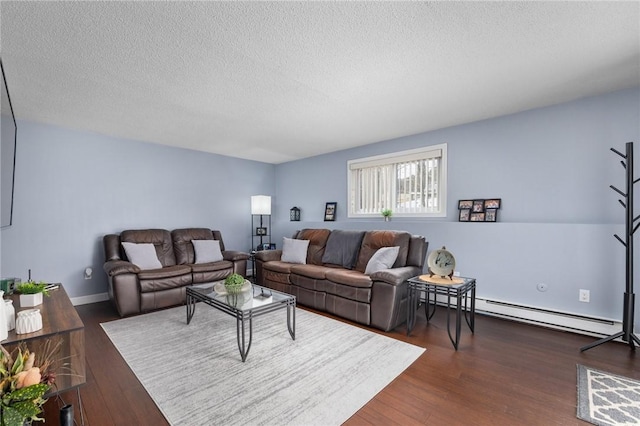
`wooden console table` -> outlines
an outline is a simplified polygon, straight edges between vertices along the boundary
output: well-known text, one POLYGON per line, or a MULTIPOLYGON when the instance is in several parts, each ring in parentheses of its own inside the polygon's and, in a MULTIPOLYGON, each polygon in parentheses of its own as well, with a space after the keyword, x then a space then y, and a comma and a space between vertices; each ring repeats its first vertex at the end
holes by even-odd
POLYGON ((10 354, 21 342, 25 342, 29 350, 36 353, 36 357, 41 353, 45 344, 49 339, 56 343, 58 338, 61 342, 60 348, 55 357, 56 362, 53 369, 56 373, 56 380, 54 385, 45 397, 47 397, 76 388, 84 384, 86 380, 84 325, 62 285, 56 289, 49 291, 49 297, 45 296, 41 305, 31 308, 20 308, 19 295, 11 295, 16 313, 25 309, 39 309, 42 316, 43 328, 33 333, 16 334, 15 329, 9 332, 8 338, 0 342, 10 354))

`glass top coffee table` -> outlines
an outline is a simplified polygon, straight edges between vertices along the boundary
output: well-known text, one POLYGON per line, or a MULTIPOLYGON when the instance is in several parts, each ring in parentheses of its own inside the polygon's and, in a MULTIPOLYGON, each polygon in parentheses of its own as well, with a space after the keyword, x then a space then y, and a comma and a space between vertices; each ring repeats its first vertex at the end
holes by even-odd
POLYGON ((278 310, 286 308, 287 312, 287 325, 290 336, 295 340, 295 314, 296 300, 295 296, 254 285, 250 291, 233 295, 220 295, 213 290, 213 283, 206 285, 197 285, 186 287, 187 324, 189 324, 195 312, 196 302, 200 301, 216 309, 236 318, 237 340, 242 362, 246 359, 251 346, 253 330, 253 318, 278 310), (247 320, 249 324, 248 341, 246 335, 245 326, 247 320))

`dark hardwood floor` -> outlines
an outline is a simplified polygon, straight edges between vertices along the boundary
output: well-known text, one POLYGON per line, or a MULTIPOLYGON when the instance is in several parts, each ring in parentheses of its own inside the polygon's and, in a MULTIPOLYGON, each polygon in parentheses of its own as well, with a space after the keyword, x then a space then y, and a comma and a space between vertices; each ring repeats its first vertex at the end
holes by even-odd
MULTIPOLYGON (((420 308, 416 326, 408 338, 404 325, 385 335, 427 348, 421 357, 344 424, 351 425, 574 425, 588 424, 576 419, 576 363, 634 378, 640 380, 640 366, 637 355, 626 344, 610 342, 580 354, 579 348, 596 340, 591 337, 556 331, 480 315, 476 315, 476 331, 473 336, 467 328, 463 328, 459 351, 455 351, 447 335, 444 309, 440 309, 427 327, 424 310, 420 308)), ((81 389, 85 425, 167 425, 166 420, 103 332, 100 323, 119 318, 109 301, 76 307, 85 325, 87 382, 81 389)), ((51 398, 46 405, 46 426, 59 425, 58 410, 63 401, 51 398)), ((76 422, 80 425, 80 411, 75 391, 62 395, 64 402, 73 403, 76 422)), ((177 368, 170 364, 159 368, 177 368)))

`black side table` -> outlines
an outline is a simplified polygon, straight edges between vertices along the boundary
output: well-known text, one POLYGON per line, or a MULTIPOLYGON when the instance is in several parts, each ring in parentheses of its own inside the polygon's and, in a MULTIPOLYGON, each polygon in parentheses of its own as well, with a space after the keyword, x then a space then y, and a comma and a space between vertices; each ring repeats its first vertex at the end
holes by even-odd
POLYGON ((444 284, 433 282, 424 281, 418 277, 414 277, 408 280, 407 336, 410 334, 415 324, 416 311, 418 307, 418 302, 424 302, 427 322, 434 316, 437 305, 437 295, 446 296, 447 316, 447 329, 451 342, 457 351, 459 343, 461 328, 462 310, 464 304, 464 317, 472 333, 474 333, 475 315, 476 283, 476 278, 460 278, 464 282, 456 284, 444 284), (456 300, 455 340, 452 335, 450 327, 450 320, 451 302, 454 297, 456 300), (425 298, 421 300, 420 293, 425 291, 425 298), (471 299, 469 304, 469 294, 471 299))

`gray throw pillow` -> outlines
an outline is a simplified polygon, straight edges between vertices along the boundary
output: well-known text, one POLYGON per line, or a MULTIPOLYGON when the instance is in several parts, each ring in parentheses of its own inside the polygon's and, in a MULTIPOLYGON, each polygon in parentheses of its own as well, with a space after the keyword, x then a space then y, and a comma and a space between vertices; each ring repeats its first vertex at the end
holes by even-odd
POLYGON ((139 243, 141 244, 126 242, 122 242, 126 254, 129 261, 139 267, 141 270, 158 269, 162 268, 162 265, 158 259, 154 245, 150 243, 139 243))
POLYGON ((365 271, 365 275, 370 275, 381 270, 390 269, 394 264, 399 252, 399 246, 395 246, 393 247, 386 247, 378 249, 371 258, 367 264, 365 271))
POLYGON ((284 237, 283 240, 283 246, 281 258, 281 261, 291 263, 306 264, 307 251, 309 244, 309 240, 292 239, 284 237))
POLYGON ((322 263, 338 265, 348 269, 352 269, 356 263, 365 232, 363 231, 339 230, 333 230, 329 236, 322 259, 322 263))
POLYGON ((198 264, 222 261, 223 259, 223 255, 220 248, 220 242, 217 240, 192 240, 193 245, 195 254, 195 263, 198 264))

